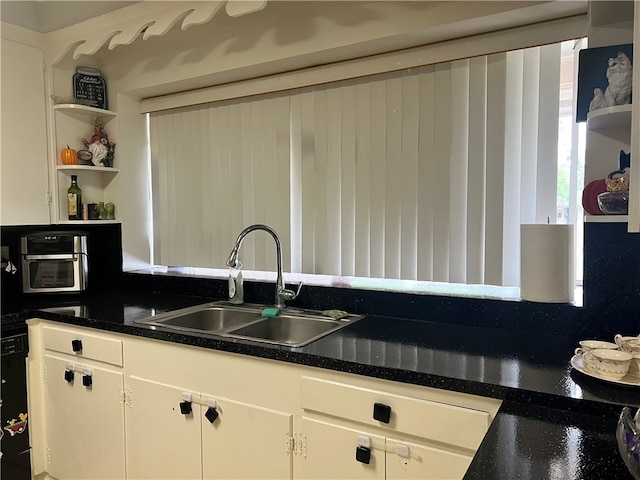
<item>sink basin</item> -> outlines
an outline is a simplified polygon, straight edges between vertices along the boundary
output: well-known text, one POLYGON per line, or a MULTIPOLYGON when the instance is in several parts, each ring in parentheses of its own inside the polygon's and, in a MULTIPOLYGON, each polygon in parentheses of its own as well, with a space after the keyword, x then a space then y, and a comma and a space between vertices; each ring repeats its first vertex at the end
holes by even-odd
POLYGON ((350 314, 346 319, 337 320, 327 317, 316 311, 286 308, 276 317, 262 317, 262 310, 268 306, 251 304, 235 305, 224 302, 215 302, 169 312, 133 321, 136 323, 166 330, 201 336, 213 336, 247 340, 294 347, 302 346, 340 329, 364 317, 350 314))
POLYGON ((246 326, 232 330, 228 333, 233 336, 261 340, 267 342, 299 346, 310 342, 342 327, 344 322, 336 321, 328 319, 317 319, 298 316, 281 315, 273 318, 265 318, 246 326))
POLYGON ((218 306, 208 306, 206 307, 196 307, 191 311, 182 311, 178 314, 168 315, 168 317, 163 319, 154 319, 153 324, 194 330, 207 331, 215 331, 225 329, 232 326, 236 326, 259 319, 261 316, 259 312, 229 308, 218 306))

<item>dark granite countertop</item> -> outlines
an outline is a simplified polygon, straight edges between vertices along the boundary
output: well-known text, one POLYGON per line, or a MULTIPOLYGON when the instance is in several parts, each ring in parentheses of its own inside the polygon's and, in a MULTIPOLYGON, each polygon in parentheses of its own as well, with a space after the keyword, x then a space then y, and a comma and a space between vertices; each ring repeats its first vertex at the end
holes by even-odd
POLYGON ((135 324, 135 320, 166 311, 217 300, 209 298, 180 295, 112 292, 93 296, 40 298, 29 301, 28 306, 4 304, 2 315, 3 330, 34 316, 70 324, 266 358, 403 382, 504 399, 502 406, 464 479, 631 478, 617 450, 615 438, 615 425, 622 406, 640 407, 640 389, 618 385, 588 377, 572 369, 569 362, 576 346, 574 339, 565 336, 378 316, 370 316, 304 347, 294 348, 228 339, 198 337, 151 329, 135 324))

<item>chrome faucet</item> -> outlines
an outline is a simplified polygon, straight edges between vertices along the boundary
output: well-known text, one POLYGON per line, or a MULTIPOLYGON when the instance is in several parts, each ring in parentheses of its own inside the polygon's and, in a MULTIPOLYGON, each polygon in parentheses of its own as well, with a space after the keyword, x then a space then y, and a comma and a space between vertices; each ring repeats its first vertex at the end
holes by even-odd
POLYGON ((296 291, 286 289, 284 284, 282 270, 282 250, 281 243, 277 234, 273 229, 265 225, 259 224, 255 224, 246 228, 240 233, 230 254, 227 260, 226 265, 230 267, 236 267, 240 264, 239 259, 239 250, 244 239, 251 232, 257 230, 262 230, 270 234, 274 239, 276 247, 277 274, 275 298, 275 307, 282 308, 286 307, 285 300, 294 300, 298 295, 302 286, 302 282, 300 282, 296 291))

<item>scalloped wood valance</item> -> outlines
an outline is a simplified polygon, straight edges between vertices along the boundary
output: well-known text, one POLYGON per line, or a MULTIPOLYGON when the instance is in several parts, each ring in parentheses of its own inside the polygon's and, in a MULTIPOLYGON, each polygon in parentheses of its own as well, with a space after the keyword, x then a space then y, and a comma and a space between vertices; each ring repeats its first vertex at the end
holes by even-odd
POLYGON ((209 22, 224 5, 227 16, 236 17, 259 11, 265 7, 268 0, 216 0, 212 1, 181 1, 159 2, 142 2, 58 31, 51 35, 45 48, 46 62, 54 66, 70 53, 75 61, 82 55, 93 55, 105 45, 111 50, 118 46, 132 44, 140 35, 145 40, 152 37, 164 35, 179 23, 182 30, 209 22))

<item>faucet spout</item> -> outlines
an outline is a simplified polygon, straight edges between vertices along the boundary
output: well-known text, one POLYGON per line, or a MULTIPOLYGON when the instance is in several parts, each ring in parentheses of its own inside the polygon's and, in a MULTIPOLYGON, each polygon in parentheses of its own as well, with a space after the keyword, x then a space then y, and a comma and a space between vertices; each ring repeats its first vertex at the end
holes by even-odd
POLYGON ((236 244, 232 250, 227 260, 226 265, 232 268, 236 268, 240 265, 239 256, 239 244, 237 241, 236 244))
POLYGON ((280 240, 276 232, 271 227, 260 224, 254 224, 244 229, 238 236, 234 246, 226 262, 227 266, 232 267, 237 267, 240 262, 239 257, 239 250, 245 237, 250 233, 257 230, 261 230, 270 234, 274 240, 276 247, 277 277, 276 281, 275 306, 279 308, 285 307, 285 300, 294 300, 297 296, 303 283, 298 286, 297 292, 285 289, 282 270, 282 248, 280 240))

